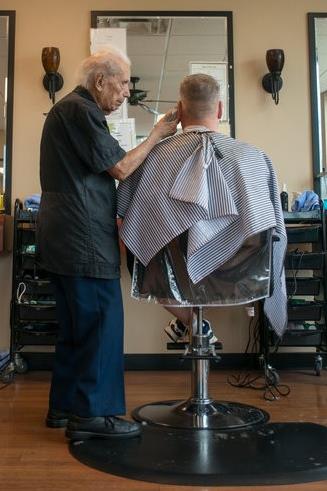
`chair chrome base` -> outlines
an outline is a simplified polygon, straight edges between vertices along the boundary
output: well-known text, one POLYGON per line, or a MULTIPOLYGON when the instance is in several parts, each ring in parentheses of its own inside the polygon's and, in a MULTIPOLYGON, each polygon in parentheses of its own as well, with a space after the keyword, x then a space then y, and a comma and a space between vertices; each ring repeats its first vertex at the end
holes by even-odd
POLYGON ((261 409, 252 406, 234 402, 208 400, 204 403, 198 403, 191 398, 185 401, 166 401, 150 403, 139 407, 133 410, 132 415, 135 420, 153 425, 176 428, 189 429, 204 429, 227 430, 247 428, 265 423, 269 418, 269 414, 261 409))
POLYGON ((151 403, 138 407, 132 412, 132 416, 138 421, 165 427, 191 429, 205 429, 226 430, 246 428, 263 424, 269 419, 269 414, 259 408, 239 403, 212 400, 208 393, 208 381, 211 359, 218 361, 214 346, 210 345, 208 336, 203 333, 203 316, 202 307, 198 307, 192 311, 196 314, 197 321, 195 326, 192 322, 192 332, 190 336, 190 343, 183 357, 192 360, 191 384, 192 390, 191 397, 185 401, 163 401, 151 403))

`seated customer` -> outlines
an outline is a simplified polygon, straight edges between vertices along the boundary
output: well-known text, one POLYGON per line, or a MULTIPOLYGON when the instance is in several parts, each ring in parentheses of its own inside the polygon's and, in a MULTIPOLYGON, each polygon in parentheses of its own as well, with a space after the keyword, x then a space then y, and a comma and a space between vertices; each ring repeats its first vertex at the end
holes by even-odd
MULTIPOLYGON (((192 282, 196 284, 233 257, 248 238, 274 227, 279 239, 274 248, 274 295, 265 301, 265 311, 272 326, 279 335, 284 331, 287 321, 285 283, 283 264, 286 245, 286 235, 275 174, 269 158, 261 151, 250 145, 218 133, 218 122, 222 112, 218 83, 209 75, 195 74, 183 79, 180 89, 179 115, 183 129, 183 133, 164 140, 153 149, 145 161, 118 189, 118 214, 125 218, 121 230, 121 238, 128 248, 144 266, 165 246, 182 233, 188 230, 187 259, 187 271, 192 282)), ((189 308, 179 307, 172 310, 169 305, 169 310, 174 312, 180 322, 167 328, 168 334, 175 339, 184 334, 192 321, 189 308)))

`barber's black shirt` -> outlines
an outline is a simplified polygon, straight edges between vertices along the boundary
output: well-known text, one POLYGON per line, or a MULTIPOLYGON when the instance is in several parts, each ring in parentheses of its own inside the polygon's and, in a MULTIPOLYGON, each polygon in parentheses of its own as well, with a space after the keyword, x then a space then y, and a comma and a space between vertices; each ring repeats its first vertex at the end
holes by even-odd
POLYGON ((116 191, 114 179, 105 171, 124 157, 125 153, 116 140, 110 135, 104 115, 88 91, 82 87, 78 87, 61 100, 52 108, 47 117, 42 134, 40 160, 40 173, 42 196, 38 220, 37 247, 40 266, 44 269, 57 274, 88 277, 114 279, 120 277, 120 261, 116 220, 116 191))

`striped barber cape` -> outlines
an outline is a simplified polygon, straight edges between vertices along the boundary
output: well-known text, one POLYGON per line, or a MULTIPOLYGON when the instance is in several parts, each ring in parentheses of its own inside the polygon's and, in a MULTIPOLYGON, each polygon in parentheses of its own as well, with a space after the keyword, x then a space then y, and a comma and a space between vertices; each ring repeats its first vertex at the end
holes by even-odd
POLYGON ((124 218, 120 233, 122 240, 144 266, 167 244, 182 233, 188 230, 187 259, 187 271, 194 285, 233 257, 248 238, 265 230, 273 228, 280 241, 274 243, 273 295, 265 300, 265 312, 272 327, 279 336, 283 333, 287 324, 286 291, 283 265, 287 241, 276 176, 271 161, 263 152, 247 144, 203 128, 190 127, 184 133, 165 139, 155 147, 141 166, 118 187, 118 215, 124 218))

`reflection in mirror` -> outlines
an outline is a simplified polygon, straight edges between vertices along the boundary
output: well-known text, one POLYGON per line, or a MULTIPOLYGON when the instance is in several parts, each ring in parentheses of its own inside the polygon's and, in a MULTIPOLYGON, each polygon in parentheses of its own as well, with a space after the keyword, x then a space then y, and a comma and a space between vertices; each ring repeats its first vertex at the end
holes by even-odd
POLYGON ((313 164, 314 186, 316 191, 323 199, 327 199, 327 98, 327 13, 308 14, 309 24, 310 65, 311 89, 312 132, 313 164))
POLYGON ((15 12, 11 11, 0 11, 0 212, 10 213, 11 201, 11 168, 12 146, 12 122, 13 100, 13 78, 14 56, 14 40, 15 12))
POLYGON ((146 137, 160 116, 177 103, 179 96, 179 85, 185 75, 202 72, 211 74, 219 80, 224 107, 224 111, 220 127, 221 132, 234 136, 233 68, 232 63, 232 19, 230 13, 209 15, 199 17, 199 13, 159 13, 133 12, 133 15, 119 12, 92 12, 92 26, 98 29, 125 29, 127 53, 132 62, 132 72, 131 95, 127 109, 128 117, 135 119, 136 137, 137 144, 146 137))

